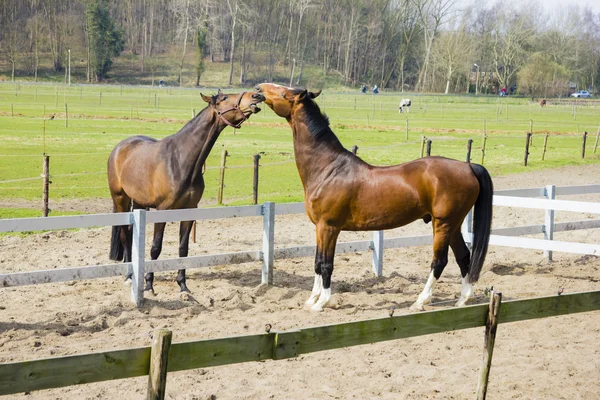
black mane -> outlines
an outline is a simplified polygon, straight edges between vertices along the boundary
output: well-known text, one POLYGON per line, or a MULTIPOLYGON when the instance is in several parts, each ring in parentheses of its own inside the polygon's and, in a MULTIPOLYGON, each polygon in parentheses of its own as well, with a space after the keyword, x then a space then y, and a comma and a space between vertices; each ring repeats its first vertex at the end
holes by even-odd
POLYGON ((322 112, 316 102, 308 96, 306 96, 303 103, 306 116, 306 120, 307 126, 311 134, 315 139, 320 140, 333 137, 337 139, 330 127, 330 122, 328 116, 322 112))

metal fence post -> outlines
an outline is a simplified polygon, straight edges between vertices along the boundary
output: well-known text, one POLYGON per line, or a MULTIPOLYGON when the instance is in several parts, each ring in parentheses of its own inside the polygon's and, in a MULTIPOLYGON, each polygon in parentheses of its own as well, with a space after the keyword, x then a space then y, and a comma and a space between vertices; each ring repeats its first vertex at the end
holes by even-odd
POLYGON ((137 209, 133 211, 132 238, 132 253, 131 257, 132 261, 132 269, 131 296, 137 307, 140 307, 143 301, 144 281, 144 268, 145 246, 146 220, 146 211, 142 209, 137 209))
MULTIPOLYGON (((544 234, 544 240, 553 240, 554 226, 554 210, 545 210, 544 234)), ((555 185, 547 185, 545 189, 545 198, 551 200, 555 199, 555 185)), ((547 250, 543 252, 545 256, 548 257, 548 261, 552 261, 552 251, 547 250)))
POLYGON ((262 261, 262 284, 272 285, 273 283, 274 246, 275 202, 265 202, 263 206, 263 238, 262 261))
POLYGON ((383 260, 384 236, 384 231, 380 230, 381 231, 375 231, 373 235, 372 250, 372 269, 376 276, 382 276, 383 260))

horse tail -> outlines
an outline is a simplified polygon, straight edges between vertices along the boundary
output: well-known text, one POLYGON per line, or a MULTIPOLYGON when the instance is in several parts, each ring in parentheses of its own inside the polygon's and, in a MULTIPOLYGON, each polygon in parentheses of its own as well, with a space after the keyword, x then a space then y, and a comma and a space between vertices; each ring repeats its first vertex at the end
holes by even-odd
POLYGON ((492 215, 493 187, 492 180, 487 170, 482 166, 478 164, 469 164, 479 183, 480 187, 479 195, 474 206, 474 212, 472 252, 469 268, 468 279, 469 283, 477 282, 487 253, 491 229, 492 215))
MULTIPOLYGON (((122 261, 123 257, 124 249, 120 239, 121 226, 113 226, 112 229, 111 242, 110 246, 109 259, 116 261, 122 261)), ((116 212, 116 204, 113 204, 113 212, 116 212)))

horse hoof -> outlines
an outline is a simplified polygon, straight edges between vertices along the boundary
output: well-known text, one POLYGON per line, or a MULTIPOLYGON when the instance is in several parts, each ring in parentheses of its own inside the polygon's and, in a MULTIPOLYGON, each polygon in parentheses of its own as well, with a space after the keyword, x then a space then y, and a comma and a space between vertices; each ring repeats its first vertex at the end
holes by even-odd
POLYGON ((468 300, 469 299, 465 299, 461 298, 457 301, 456 306, 457 307, 462 307, 466 306, 466 304, 468 300))
POLYGON ((419 312, 424 311, 424 306, 423 304, 415 303, 414 304, 410 306, 409 310, 412 312, 419 312))
POLYGON ((321 312, 323 311, 323 307, 322 305, 317 303, 318 304, 314 304, 310 309, 311 312, 321 312))
POLYGON ((126 286, 131 285, 131 280, 130 278, 126 278, 123 282, 123 286, 124 285, 126 286))
POLYGON ((191 299, 191 293, 188 291, 184 291, 186 292, 180 292, 180 297, 182 301, 190 301, 191 299))
POLYGON ((318 297, 313 297, 311 296, 305 303, 304 307, 307 309, 309 309, 314 305, 315 305, 318 299, 318 297))

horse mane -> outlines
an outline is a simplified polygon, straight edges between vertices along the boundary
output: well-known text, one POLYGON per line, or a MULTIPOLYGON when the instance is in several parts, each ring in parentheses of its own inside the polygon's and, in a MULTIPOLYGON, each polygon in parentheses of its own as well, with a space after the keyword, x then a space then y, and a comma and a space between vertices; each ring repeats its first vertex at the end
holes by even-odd
MULTIPOLYGON (((306 96, 303 102, 306 118, 306 124, 311 134, 315 139, 320 140, 328 138, 337 138, 330 127, 330 122, 328 116, 322 112, 316 102, 308 96, 306 96)), ((302 89, 295 89, 293 94, 298 94, 302 92, 302 89)))

